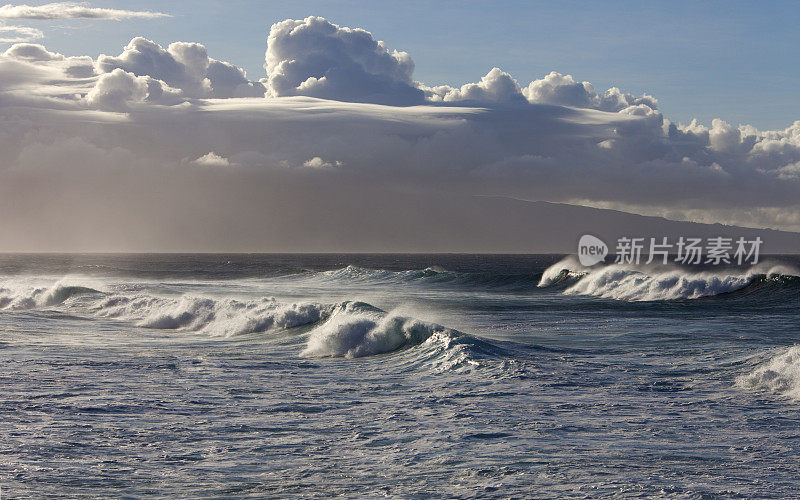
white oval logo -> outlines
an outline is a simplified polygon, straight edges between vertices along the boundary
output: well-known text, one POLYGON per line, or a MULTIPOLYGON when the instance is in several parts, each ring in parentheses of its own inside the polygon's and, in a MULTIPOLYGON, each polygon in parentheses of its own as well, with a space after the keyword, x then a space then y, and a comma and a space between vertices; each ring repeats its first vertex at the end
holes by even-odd
POLYGON ((584 235, 579 239, 578 250, 578 257, 581 264, 586 267, 589 267, 603 261, 608 254, 608 247, 603 241, 596 237, 591 235, 584 235))

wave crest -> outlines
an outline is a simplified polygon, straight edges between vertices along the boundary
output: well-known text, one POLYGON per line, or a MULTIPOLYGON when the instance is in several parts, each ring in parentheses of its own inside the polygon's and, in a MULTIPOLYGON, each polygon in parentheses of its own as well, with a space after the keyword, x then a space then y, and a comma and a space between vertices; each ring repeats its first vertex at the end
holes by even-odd
POLYGON ((0 309, 22 310, 33 309, 40 307, 51 307, 61 304, 74 297, 85 295, 103 293, 98 290, 86 286, 72 285, 60 281, 49 287, 12 286, 9 288, 0 288, 0 309))
POLYGON ((758 283, 769 283, 786 286, 798 284, 797 271, 784 266, 755 266, 746 270, 693 271, 675 266, 635 266, 615 264, 593 268, 586 268, 580 265, 574 257, 569 257, 549 267, 543 274, 538 287, 566 286, 562 293, 569 295, 586 295, 626 301, 661 301, 691 299, 729 294, 758 283))
POLYGON ((352 358, 393 353, 399 356, 392 363, 398 363, 404 370, 415 371, 423 369, 436 373, 447 372, 468 373, 478 369, 486 369, 497 376, 518 375, 522 370, 503 349, 489 342, 437 324, 386 312, 363 303, 346 303, 337 307, 328 320, 316 327, 309 335, 306 347, 300 354, 304 357, 331 357, 352 358))
POLYGON ((95 313, 100 316, 120 318, 134 321, 137 325, 145 328, 160 329, 182 330, 205 333, 212 336, 222 336, 226 337, 294 328, 315 323, 327 318, 334 306, 311 303, 300 303, 284 304, 271 297, 250 301, 184 296, 178 299, 162 297, 146 296, 135 297, 113 296, 102 301, 95 306, 95 313))
POLYGON ((410 318, 388 314, 376 309, 356 308, 353 303, 349 303, 337 308, 327 321, 312 331, 306 347, 300 354, 306 357, 341 357, 352 358, 387 353, 423 343, 435 334, 457 335, 459 333, 441 326, 410 318))
POLYGON ((537 285, 540 289, 554 286, 574 283, 588 273, 588 269, 581 265, 576 257, 572 256, 568 256, 557 263, 547 268, 543 273, 537 285))

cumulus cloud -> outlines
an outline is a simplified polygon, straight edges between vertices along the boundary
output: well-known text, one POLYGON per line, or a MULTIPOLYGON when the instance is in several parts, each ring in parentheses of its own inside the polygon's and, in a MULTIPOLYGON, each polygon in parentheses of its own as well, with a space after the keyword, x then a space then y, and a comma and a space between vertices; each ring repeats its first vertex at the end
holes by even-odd
MULTIPOLYGON (((114 191, 120 178, 133 179, 142 190, 110 200, 136 211, 136 193, 147 197, 147 186, 169 175, 177 201, 197 198, 187 185, 208 193, 236 178, 257 200, 261 189, 287 200, 323 200, 331 193, 394 189, 427 194, 489 195, 571 202, 691 219, 800 230, 800 121, 782 130, 763 131, 714 119, 710 125, 675 123, 663 116, 654 97, 629 95, 615 87, 599 94, 592 85, 555 72, 524 86, 496 67, 478 82, 454 87, 429 87, 413 81, 413 64, 407 54, 391 51, 366 31, 340 27, 318 17, 274 24, 270 32, 264 85, 252 81, 235 65, 210 58, 202 44, 177 42, 164 47, 144 38, 134 38, 118 56, 68 57, 36 44, 16 44, 0 55, 0 183, 28 182, 32 199, 68 187, 74 200, 91 184, 114 191)), ((162 203, 181 214, 185 205, 167 200, 162 203)), ((292 201, 278 205, 293 211, 292 201)), ((359 196, 350 194, 345 201, 356 202, 359 196)))
POLYGON ((524 103, 525 99, 519 84, 511 75, 495 67, 477 83, 470 83, 454 89, 448 86, 443 86, 426 89, 430 100, 447 102, 462 101, 471 101, 487 103, 524 103))
POLYGON ((138 76, 118 68, 111 72, 100 75, 94 86, 87 94, 86 101, 90 106, 109 111, 127 111, 132 104, 147 102, 158 104, 175 104, 183 102, 179 90, 169 87, 166 83, 148 76, 138 76))
POLYGON ((92 7, 85 3, 63 2, 56 2, 36 6, 7 4, 0 7, 0 19, 25 19, 42 20, 65 19, 97 19, 120 20, 137 18, 144 19, 150 19, 171 16, 160 12, 123 10, 92 7))
POLYGON ((620 111, 631 106, 644 105, 652 109, 657 109, 657 100, 647 95, 638 97, 622 92, 616 87, 611 88, 601 95, 597 94, 592 84, 586 81, 582 82, 575 81, 571 75, 564 75, 554 71, 541 79, 533 80, 522 92, 529 102, 535 103, 598 109, 605 111, 620 111))
POLYGON ((423 101, 424 93, 414 85, 412 78, 414 63, 407 53, 389 49, 384 42, 375 40, 366 30, 341 27, 319 17, 312 17, 301 20, 288 20, 274 24, 269 33, 265 67, 268 75, 267 81, 270 94, 277 97, 299 95, 354 102, 371 102, 389 104, 415 104, 423 101))
POLYGON ((552 72, 545 77, 534 81, 523 91, 529 102, 548 104, 581 107, 592 107, 597 96, 592 85, 588 82, 575 82, 571 75, 563 75, 556 72, 552 72))
POLYGON ((251 82, 247 79, 245 71, 230 64, 210 58, 205 47, 198 43, 175 42, 171 44, 165 49, 153 41, 138 36, 130 42, 119 56, 100 55, 97 61, 98 72, 107 73, 119 68, 138 76, 148 76, 165 82, 172 87, 182 90, 187 97, 215 97, 219 98, 264 96, 266 90, 260 82, 251 82))
POLYGON ((147 77, 137 76, 120 69, 116 69, 110 73, 101 75, 93 89, 87 94, 87 101, 91 105, 104 109, 115 110, 122 110, 127 109, 129 103, 144 101, 148 94, 148 82, 147 77))

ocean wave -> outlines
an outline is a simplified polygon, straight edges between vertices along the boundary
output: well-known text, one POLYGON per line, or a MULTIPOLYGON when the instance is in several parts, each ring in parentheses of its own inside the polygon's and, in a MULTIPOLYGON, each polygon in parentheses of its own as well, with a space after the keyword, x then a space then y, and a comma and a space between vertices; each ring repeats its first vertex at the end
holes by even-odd
POLYGON ((567 285, 575 283, 589 272, 588 269, 581 265, 576 257, 572 256, 568 256, 557 263, 547 268, 543 273, 537 285, 540 289, 560 285, 567 285))
POLYGON ((91 294, 101 294, 99 290, 86 286, 69 284, 60 281, 51 286, 43 287, 5 284, 0 289, 0 309, 21 310, 56 306, 65 302, 72 297, 91 294))
POLYGON ((176 298, 144 295, 131 297, 114 295, 106 298, 92 305, 90 309, 97 316, 123 319, 131 321, 143 328, 171 330, 180 330, 204 333, 209 335, 227 337, 295 328, 319 322, 330 315, 335 306, 315 303, 282 303, 273 298, 264 298, 246 301, 205 297, 183 296, 176 298))
POLYGON ((458 275, 458 273, 452 273, 438 266, 434 266, 423 269, 415 270, 411 270, 393 271, 381 269, 370 269, 351 265, 342 268, 316 273, 316 276, 321 279, 333 281, 382 282, 400 283, 435 277, 453 277, 458 275))
POLYGON ((751 373, 736 378, 736 386, 745 389, 767 391, 785 396, 800 401, 800 345, 795 345, 756 367, 751 373))
POLYGON ((539 282, 539 287, 565 286, 563 293, 569 295, 586 295, 625 301, 663 301, 693 299, 727 295, 758 285, 774 285, 780 287, 797 289, 800 284, 797 271, 786 266, 763 264, 738 272, 734 270, 693 271, 675 266, 636 266, 615 264, 593 268, 586 268, 580 265, 574 257, 568 257, 547 269, 539 282))
POLYGON ((528 273, 512 274, 500 274, 492 272, 457 272, 448 270, 438 266, 430 266, 423 269, 393 270, 364 268, 356 266, 350 265, 343 268, 300 275, 294 275, 287 278, 292 279, 321 281, 327 284, 334 283, 380 285, 454 287, 480 288, 507 291, 523 290, 535 288, 537 283, 536 275, 528 273))
POLYGON ((404 361, 409 370, 415 370, 421 367, 436 373, 449 372, 467 373, 477 369, 500 377, 513 376, 521 376, 525 371, 524 364, 513 358, 509 352, 495 344, 472 336, 451 330, 433 333, 426 341, 412 349, 403 352, 408 355, 404 361))
POLYGON ((301 350, 301 356, 313 358, 333 357, 353 358, 394 353, 401 357, 394 359, 394 364, 414 371, 423 368, 436 372, 469 372, 476 369, 493 368, 508 371, 513 363, 498 346, 456 330, 410 317, 384 311, 362 303, 347 303, 338 307, 328 319, 310 332, 305 349, 301 350))
POLYGON ((165 295, 149 293, 134 285, 125 287, 125 293, 102 291, 84 284, 76 284, 76 279, 71 278, 67 280, 61 280, 50 286, 35 285, 25 281, 6 281, 0 287, 0 309, 11 310, 32 310, 60 306, 74 313, 92 317, 117 319, 145 328, 154 329, 190 331, 225 337, 301 327, 324 320, 334 311, 337 305, 313 303, 283 303, 272 297, 244 300, 186 295, 165 295))
POLYGON ((456 336, 461 334, 442 326, 384 312, 374 308, 369 309, 353 307, 353 302, 342 307, 338 307, 327 320, 312 331, 306 347, 300 354, 306 357, 343 357, 352 358, 387 353, 423 343, 436 334, 456 336))
POLYGON ((351 301, 329 304, 308 302, 284 303, 271 296, 247 300, 206 296, 154 294, 134 285, 124 287, 124 293, 117 286, 109 293, 85 286, 60 282, 48 287, 34 287, 18 283, 0 289, 0 307, 17 310, 42 308, 60 305, 70 312, 90 317, 114 319, 143 328, 197 333, 213 337, 229 337, 287 330, 316 325, 309 334, 306 347, 301 352, 302 357, 344 357, 351 358, 388 353, 423 344, 425 348, 418 353, 437 370, 475 367, 474 355, 481 355, 476 348, 479 342, 460 332, 438 325, 384 311, 365 302, 351 301))

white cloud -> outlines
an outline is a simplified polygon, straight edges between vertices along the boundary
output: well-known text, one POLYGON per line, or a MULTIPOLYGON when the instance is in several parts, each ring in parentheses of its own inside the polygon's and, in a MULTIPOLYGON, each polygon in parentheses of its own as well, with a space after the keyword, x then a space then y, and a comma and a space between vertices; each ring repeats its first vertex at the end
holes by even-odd
POLYGON ((192 162, 196 165, 200 166, 209 167, 227 167, 231 165, 229 159, 216 153, 212 151, 198 158, 192 162))
POLYGON ((309 168, 325 168, 340 167, 344 164, 339 161, 332 162, 324 161, 321 157, 317 156, 303 162, 303 166, 309 168))
POLYGON ((94 61, 89 57, 66 57, 61 54, 49 51, 40 44, 21 43, 14 45, 0 55, 0 90, 7 100, 5 104, 25 103, 29 105, 46 106, 66 106, 73 107, 81 96, 90 90, 94 82, 86 79, 94 76, 94 61), (57 98, 58 101, 39 102, 35 100, 43 98, 48 99, 57 98))
POLYGON ((110 73, 101 75, 93 89, 87 94, 87 101, 90 105, 114 111, 127 109, 129 103, 144 101, 148 94, 148 82, 147 77, 141 77, 117 68, 110 73))
POLYGON ((576 82, 571 75, 563 75, 554 71, 543 78, 531 82, 522 92, 531 103, 535 103, 598 109, 605 111, 620 111, 630 106, 645 105, 652 109, 657 109, 657 100, 650 96, 646 95, 639 97, 624 93, 614 86, 599 96, 590 82, 576 82))
POLYGON ((274 24, 269 33, 265 67, 268 75, 268 88, 273 97, 300 95, 355 102, 373 102, 391 104, 411 104, 423 102, 424 93, 415 86, 412 78, 414 63, 406 52, 390 51, 384 42, 375 40, 370 33, 364 30, 336 26, 323 18, 311 16, 303 20, 288 20, 274 24))
POLYGON ((97 61, 98 72, 107 73, 119 68, 139 76, 149 76, 165 82, 172 87, 182 90, 187 97, 250 97, 263 96, 266 90, 260 82, 249 82, 244 71, 226 62, 218 61, 209 57, 206 49, 202 44, 181 42, 172 43, 165 49, 154 42, 138 36, 130 42, 119 56, 101 55, 97 61))
POLYGON ((0 25, 0 43, 12 43, 25 42, 40 39, 44 37, 44 34, 41 30, 29 27, 21 26, 0 25))
POLYGON ((523 91, 529 102, 537 103, 581 107, 593 107, 596 94, 592 85, 588 82, 575 82, 571 75, 563 75, 556 72, 552 72, 545 77, 534 81, 523 91))
POLYGON ((179 91, 170 87, 165 83, 149 76, 138 76, 118 68, 111 72, 100 75, 91 91, 86 95, 86 101, 90 106, 109 111, 128 111, 133 104, 147 102, 155 104, 177 104, 183 102, 179 91))
POLYGON ((119 20, 136 18, 149 19, 164 17, 171 17, 167 14, 159 12, 123 10, 92 7, 85 3, 63 2, 56 2, 35 6, 22 4, 18 5, 8 4, 0 6, 0 19, 29 19, 42 20, 65 19, 98 19, 119 20))
POLYGON ((47 61, 64 60, 64 56, 60 54, 49 52, 42 44, 18 43, 9 48, 4 54, 7 57, 32 61, 47 61))
MULTIPOLYGON (((236 65, 212 59, 202 44, 177 42, 165 48, 144 38, 134 38, 118 56, 67 57, 35 44, 16 44, 0 55, 0 183, 13 173, 26 172, 43 184, 56 177, 79 192, 83 185, 70 180, 69 172, 93 172, 100 177, 110 168, 155 183, 166 172, 188 182, 200 175, 247 179, 248 188, 292 186, 296 199, 314 199, 325 191, 353 187, 406 189, 409 193, 437 189, 467 195, 497 195, 624 207, 632 211, 709 220, 797 228, 796 212, 800 195, 800 121, 782 130, 764 131, 714 120, 710 127, 693 122, 682 126, 663 117, 653 97, 629 95, 616 88, 598 94, 592 85, 554 72, 523 87, 510 75, 495 67, 477 83, 432 88, 413 82, 413 64, 407 54, 391 52, 367 32, 339 27, 317 17, 275 24, 270 32, 266 86, 249 80, 236 65), (237 169, 192 167, 238 165, 237 169)), ((183 187, 175 180, 176 200, 183 187)))
POLYGON ((433 94, 432 100, 436 101, 440 100, 445 102, 464 101, 471 101, 489 103, 525 103, 525 98, 517 81, 509 74, 495 67, 477 83, 466 84, 457 89, 446 87, 438 87, 428 90, 433 94))

